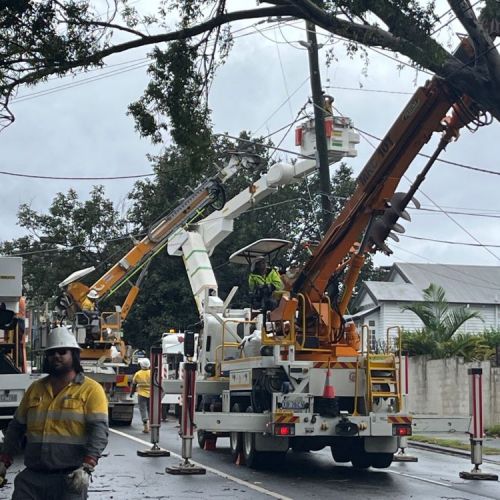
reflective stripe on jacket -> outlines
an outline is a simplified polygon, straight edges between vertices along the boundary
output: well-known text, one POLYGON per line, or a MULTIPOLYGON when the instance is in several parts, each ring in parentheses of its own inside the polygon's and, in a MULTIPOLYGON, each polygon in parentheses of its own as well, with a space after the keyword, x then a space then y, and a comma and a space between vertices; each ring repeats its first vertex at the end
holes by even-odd
POLYGON ((27 390, 6 433, 3 452, 13 456, 24 433, 26 436, 25 463, 27 467, 39 470, 67 469, 80 467, 86 455, 98 459, 108 442, 108 402, 103 389, 99 383, 79 373, 74 380, 54 396, 48 377, 34 382, 27 390))
POLYGON ((151 373, 150 369, 139 369, 134 375, 133 380, 133 384, 137 384, 137 391, 138 395, 148 398, 150 397, 150 387, 151 373))

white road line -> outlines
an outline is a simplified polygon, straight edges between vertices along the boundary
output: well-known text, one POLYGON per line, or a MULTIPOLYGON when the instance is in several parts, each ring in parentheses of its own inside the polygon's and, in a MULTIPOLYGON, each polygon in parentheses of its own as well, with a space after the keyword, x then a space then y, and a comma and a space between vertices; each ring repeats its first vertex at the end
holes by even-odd
POLYGON ((430 479, 419 477, 421 476, 415 476, 410 474, 388 469, 384 469, 384 472, 390 473, 410 478, 418 480, 425 482, 442 486, 451 487, 451 485, 447 483, 445 483, 430 479))
MULTIPOLYGON (((264 488, 231 475, 219 470, 191 460, 194 465, 205 468, 209 472, 213 473, 219 476, 259 492, 280 500, 293 500, 292 498, 273 492, 264 488)), ((148 446, 151 446, 150 442, 144 440, 120 431, 110 428, 109 431, 118 435, 148 446)), ((174 452, 170 451, 170 456, 176 457, 183 460, 182 456, 174 452)))

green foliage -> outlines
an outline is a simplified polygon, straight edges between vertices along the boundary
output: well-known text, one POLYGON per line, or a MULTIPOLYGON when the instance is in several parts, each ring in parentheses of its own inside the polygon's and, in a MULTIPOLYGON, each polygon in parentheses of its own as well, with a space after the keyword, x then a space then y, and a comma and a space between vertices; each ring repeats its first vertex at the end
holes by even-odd
POLYGON ((485 430, 485 434, 488 436, 493 437, 499 437, 500 435, 500 424, 496 424, 491 426, 490 426, 485 430))
POLYGON ((129 106, 129 110, 136 120, 136 126, 141 135, 149 137, 155 143, 162 142, 161 131, 169 128, 164 117, 169 117, 173 124, 170 129, 171 135, 175 143, 181 147, 189 143, 194 138, 198 141, 204 139, 196 150, 207 148, 210 137, 209 111, 203 104, 201 90, 204 84, 202 76, 196 69, 195 65, 198 54, 197 48, 184 41, 177 41, 169 45, 168 49, 163 51, 156 47, 150 57, 154 60, 148 70, 151 80, 141 100, 129 106))
POLYGON ((431 283, 429 287, 423 290, 424 302, 419 302, 403 307, 402 311, 410 311, 417 315, 424 325, 424 331, 428 333, 438 342, 444 342, 449 341, 457 330, 468 320, 474 318, 480 318, 480 314, 475 311, 469 311, 466 307, 452 308, 446 300, 444 289, 441 286, 431 283))
POLYGON ((420 330, 402 332, 402 349, 412 355, 427 355, 434 359, 446 358, 456 356, 462 356, 466 361, 490 359, 494 352, 492 343, 498 339, 495 333, 486 331, 481 335, 461 334, 455 332, 468 320, 474 318, 482 318, 477 311, 469 311, 466 307, 454 308, 446 301, 445 293, 442 287, 431 283, 429 287, 423 290, 424 301, 405 306, 402 310, 410 311, 416 314, 425 326, 420 330))
POLYGON ((456 334, 450 339, 446 341, 439 341, 430 333, 424 330, 419 330, 415 331, 402 331, 402 349, 412 355, 426 355, 433 359, 440 359, 454 357, 462 357, 466 362, 490 360, 495 354, 495 347, 490 345, 486 332, 475 334, 456 334))
POLYGON ((114 258, 115 252, 122 251, 124 222, 114 208, 112 202, 105 198, 103 186, 95 186, 90 193, 90 198, 85 201, 80 200, 74 190, 70 189, 67 194, 59 193, 54 198, 48 213, 39 213, 30 208, 28 204, 21 205, 18 214, 19 225, 27 230, 29 235, 10 241, 6 241, 0 244, 0 253, 7 255, 22 255, 24 262, 24 281, 28 298, 35 304, 41 304, 58 293, 58 283, 76 270, 91 266, 99 268, 90 278, 99 276, 103 272, 101 267, 105 266, 114 258))

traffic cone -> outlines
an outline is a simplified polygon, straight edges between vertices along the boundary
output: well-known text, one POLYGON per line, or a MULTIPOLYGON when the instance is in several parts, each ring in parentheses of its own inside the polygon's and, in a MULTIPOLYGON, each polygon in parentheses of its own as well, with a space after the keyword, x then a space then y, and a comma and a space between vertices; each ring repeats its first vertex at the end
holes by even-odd
POLYGON ((323 394, 323 397, 326 398, 330 399, 335 398, 335 390, 332 384, 331 379, 331 369, 329 364, 327 369, 325 383, 323 394))
POLYGON ((216 438, 211 438, 213 439, 205 439, 204 448, 205 451, 212 451, 216 450, 216 438))
POLYGON ((240 451, 237 456, 235 463, 235 465, 242 466, 240 465, 245 465, 245 460, 243 452, 240 451))

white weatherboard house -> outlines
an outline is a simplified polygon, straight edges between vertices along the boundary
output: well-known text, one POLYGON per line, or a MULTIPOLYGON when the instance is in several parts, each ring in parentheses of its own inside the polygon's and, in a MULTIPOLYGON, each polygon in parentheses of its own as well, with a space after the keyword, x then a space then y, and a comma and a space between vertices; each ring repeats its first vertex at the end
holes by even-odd
MULTIPOLYGON (((423 300, 423 290, 433 283, 444 288, 447 302, 453 307, 465 306, 480 313, 481 319, 475 318, 466 322, 459 331, 463 333, 478 333, 487 328, 500 328, 500 267, 494 266, 396 263, 392 267, 386 282, 367 281, 362 284, 354 305, 358 312, 351 317, 360 332, 363 325, 369 332, 372 345, 385 340, 388 328, 397 326, 409 330, 421 328, 422 324, 416 315, 408 311, 402 311, 402 306, 423 300)), ((394 328, 391 333, 396 333, 394 328)))

